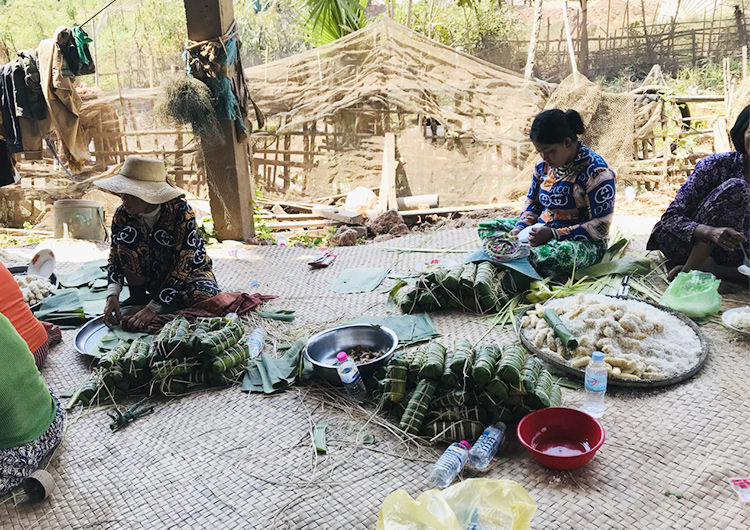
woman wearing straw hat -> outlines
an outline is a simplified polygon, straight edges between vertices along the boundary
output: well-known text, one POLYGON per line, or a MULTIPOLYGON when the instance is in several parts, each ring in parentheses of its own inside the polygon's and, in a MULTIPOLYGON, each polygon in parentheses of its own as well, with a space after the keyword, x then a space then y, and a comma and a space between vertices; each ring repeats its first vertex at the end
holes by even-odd
POLYGON ((123 203, 115 212, 112 225, 112 239, 108 275, 109 284, 104 320, 108 326, 118 325, 122 321, 127 327, 138 330, 145 329, 157 314, 189 307, 214 296, 220 291, 212 270, 212 264, 198 230, 194 212, 183 197, 183 193, 166 182, 166 169, 162 161, 138 156, 128 156, 119 175, 94 182, 97 186, 121 197, 123 203), (146 306, 131 317, 120 318, 119 294, 126 283, 131 295, 127 303, 146 306))

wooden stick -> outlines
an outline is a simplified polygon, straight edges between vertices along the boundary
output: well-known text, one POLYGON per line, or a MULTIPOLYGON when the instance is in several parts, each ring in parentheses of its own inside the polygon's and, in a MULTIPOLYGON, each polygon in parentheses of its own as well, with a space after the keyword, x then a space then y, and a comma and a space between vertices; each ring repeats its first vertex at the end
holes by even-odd
POLYGON ((743 45, 741 50, 742 56, 742 76, 743 82, 747 77, 748 69, 747 65, 748 55, 748 49, 747 45, 743 45))
POLYGON ((566 37, 573 76, 574 82, 578 83, 578 72, 575 55, 575 52, 572 40, 567 13, 567 0, 561 0, 562 13, 566 37))

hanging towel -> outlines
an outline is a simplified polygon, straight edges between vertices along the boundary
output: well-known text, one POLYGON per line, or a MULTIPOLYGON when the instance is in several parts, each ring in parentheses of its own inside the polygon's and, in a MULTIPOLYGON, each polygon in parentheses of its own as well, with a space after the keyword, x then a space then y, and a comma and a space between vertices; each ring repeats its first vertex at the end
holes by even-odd
MULTIPOLYGON (((88 142, 81 126, 79 114, 82 104, 81 100, 74 88, 71 79, 63 77, 64 58, 58 43, 65 43, 70 36, 70 29, 64 26, 57 29, 53 38, 44 40, 40 43, 38 50, 42 92, 47 102, 51 123, 57 131, 59 137, 63 144, 69 167, 76 171, 81 169, 86 161, 90 160, 90 154, 88 150, 88 142)), ((41 130, 42 134, 50 131, 41 130)))

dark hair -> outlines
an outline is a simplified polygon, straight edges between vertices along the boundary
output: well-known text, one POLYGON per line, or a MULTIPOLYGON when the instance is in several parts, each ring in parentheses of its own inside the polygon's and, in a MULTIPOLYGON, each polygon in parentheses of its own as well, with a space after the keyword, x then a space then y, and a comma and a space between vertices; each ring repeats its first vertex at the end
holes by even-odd
POLYGON ((747 105, 740 113, 730 131, 730 135, 736 151, 745 157, 747 154, 745 147, 744 136, 750 122, 750 105, 747 105))
POLYGON ((584 133, 584 125, 581 117, 577 111, 571 109, 564 112, 559 109, 551 109, 542 112, 536 116, 531 126, 529 135, 532 141, 539 144, 559 144, 564 143, 565 139, 570 138, 573 142, 577 141, 577 135, 584 133))

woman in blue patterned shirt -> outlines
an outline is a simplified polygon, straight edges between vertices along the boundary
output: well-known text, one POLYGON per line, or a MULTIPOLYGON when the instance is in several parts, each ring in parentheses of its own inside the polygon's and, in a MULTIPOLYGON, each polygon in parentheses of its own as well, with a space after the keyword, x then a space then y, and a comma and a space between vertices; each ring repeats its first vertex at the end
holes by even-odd
POLYGON ((579 140, 577 136, 585 132, 581 116, 574 110, 551 109, 540 113, 531 124, 530 137, 541 158, 535 166, 531 184, 523 210, 518 219, 497 219, 480 223, 479 234, 483 238, 498 232, 506 232, 515 237, 526 227, 530 227, 529 242, 531 249, 530 261, 537 271, 544 275, 565 276, 572 274, 574 269, 582 269, 600 261, 607 247, 607 239, 614 209, 615 191, 615 175, 602 158, 579 140))

